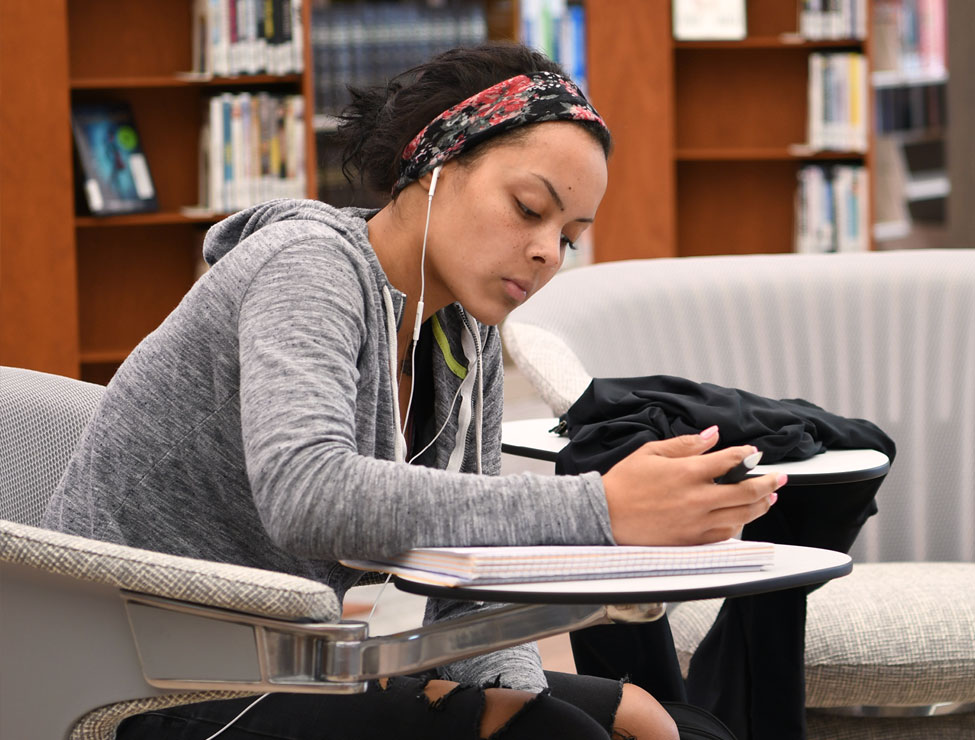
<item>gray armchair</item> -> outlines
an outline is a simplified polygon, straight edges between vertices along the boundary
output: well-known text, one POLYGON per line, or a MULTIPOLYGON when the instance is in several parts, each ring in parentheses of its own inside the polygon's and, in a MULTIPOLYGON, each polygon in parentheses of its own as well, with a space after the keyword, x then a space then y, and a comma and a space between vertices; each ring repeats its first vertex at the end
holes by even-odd
MULTIPOLYGON (((854 574, 825 585, 810 597, 806 641, 807 714, 810 738, 958 738, 975 736, 975 341, 975 250, 926 251, 824 255, 762 255, 626 261, 579 268, 558 275, 538 296, 511 314, 501 330, 506 350, 556 416, 566 411, 593 378, 666 374, 743 389, 774 398, 804 398, 837 413, 873 420, 898 443, 898 458, 878 496, 880 513, 867 523, 854 550, 854 574)), ((671 625, 684 667, 719 609, 717 602, 695 602, 671 607, 671 625)))
POLYGON ((167 555, 54 532, 36 527, 47 501, 103 390, 100 386, 27 370, 0 367, 0 656, 0 737, 21 740, 109 740, 121 719, 153 708, 270 691, 348 693, 363 691, 368 679, 410 673, 500 648, 608 620, 604 606, 512 605, 399 634, 370 638, 366 623, 342 620, 336 593, 320 583, 274 572, 167 555))

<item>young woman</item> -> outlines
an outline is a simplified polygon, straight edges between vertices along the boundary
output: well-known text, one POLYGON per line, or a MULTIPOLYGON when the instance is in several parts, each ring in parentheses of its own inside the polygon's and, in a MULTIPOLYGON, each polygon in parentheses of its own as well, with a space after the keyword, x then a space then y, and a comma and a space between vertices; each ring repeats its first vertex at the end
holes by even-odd
MULTIPOLYGON (((414 546, 513 545, 574 543, 673 544, 720 540, 768 509, 781 482, 772 475, 726 487, 712 482, 752 450, 742 446, 704 455, 717 441, 717 430, 648 445, 603 475, 499 477, 502 363, 497 324, 554 276, 571 245, 593 221, 606 185, 610 133, 581 92, 551 61, 519 45, 491 45, 447 52, 378 90, 358 91, 341 127, 348 144, 346 161, 372 187, 393 195, 381 210, 338 209, 313 201, 273 201, 236 214, 210 229, 203 249, 211 268, 169 317, 137 347, 115 375, 46 514, 47 527, 163 552, 266 568, 322 580, 342 595, 361 576, 336 561, 390 555, 414 546)), ((520 737, 605 738, 610 731, 642 738, 675 738, 675 727, 658 703, 638 687, 583 677, 544 674, 534 645, 526 645, 448 666, 435 677, 392 679, 357 697, 270 695, 231 726, 224 738, 520 737)), ((195 705, 130 719, 120 728, 119 738, 204 738, 231 720, 245 703, 232 701, 195 705)), ((428 620, 449 618, 476 607, 442 600, 428 605, 428 620)))

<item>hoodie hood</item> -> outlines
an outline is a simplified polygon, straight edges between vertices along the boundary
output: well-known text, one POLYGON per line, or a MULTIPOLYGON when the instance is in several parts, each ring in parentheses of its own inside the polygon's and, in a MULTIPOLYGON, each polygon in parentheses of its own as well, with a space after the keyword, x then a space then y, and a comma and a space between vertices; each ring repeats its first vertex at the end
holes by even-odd
POLYGON ((242 241, 266 226, 283 221, 308 220, 322 223, 352 243, 368 242, 364 222, 378 211, 373 209, 349 208, 338 209, 315 200, 302 200, 280 199, 266 202, 238 212, 219 222, 209 229, 204 240, 203 255, 208 265, 212 266, 242 241))

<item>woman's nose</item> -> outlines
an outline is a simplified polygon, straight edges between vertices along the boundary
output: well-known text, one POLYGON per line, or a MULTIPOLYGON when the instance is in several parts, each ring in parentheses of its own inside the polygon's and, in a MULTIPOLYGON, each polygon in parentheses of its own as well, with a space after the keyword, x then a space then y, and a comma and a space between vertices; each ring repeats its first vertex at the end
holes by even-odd
POLYGON ((561 232, 554 237, 546 235, 539 235, 533 242, 530 248, 531 257, 535 261, 547 266, 556 267, 561 264, 563 250, 562 249, 562 239, 561 232))

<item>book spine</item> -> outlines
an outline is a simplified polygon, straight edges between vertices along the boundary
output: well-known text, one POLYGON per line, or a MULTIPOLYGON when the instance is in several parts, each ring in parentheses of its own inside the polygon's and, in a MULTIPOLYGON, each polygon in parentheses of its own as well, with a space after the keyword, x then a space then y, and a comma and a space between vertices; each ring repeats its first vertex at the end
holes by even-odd
POLYGON ((228 20, 229 62, 229 73, 235 75, 239 73, 240 67, 240 40, 238 32, 238 17, 240 6, 243 0, 228 0, 227 5, 228 20))
POLYGON ((274 13, 275 0, 263 0, 264 10, 264 34, 267 59, 266 70, 268 74, 273 75, 278 74, 276 66, 277 57, 275 45, 276 26, 275 11, 274 13))
POLYGON ((208 149, 209 168, 207 197, 205 205, 212 210, 217 211, 225 210, 223 200, 224 160, 223 143, 224 139, 223 122, 223 102, 220 96, 214 96, 209 99, 209 131, 210 137, 208 149))
POLYGON ((209 21, 208 26, 210 30, 212 63, 209 71, 215 76, 227 76, 229 72, 229 47, 228 36, 229 32, 227 4, 229 0, 209 0, 209 21))
POLYGON ((225 212, 233 212, 232 186, 234 174, 233 144, 232 135, 233 107, 233 95, 229 93, 221 94, 222 138, 221 149, 223 162, 221 192, 221 210, 225 212))
POLYGON ((817 150, 824 148, 823 134, 824 114, 824 56, 819 53, 811 53, 808 59, 808 88, 807 92, 808 98, 807 105, 808 109, 807 128, 808 143, 812 149, 817 150))
POLYGON ((303 73, 304 69, 304 26, 302 5, 304 0, 291 0, 291 52, 292 56, 291 63, 291 68, 294 73, 303 73))
POLYGON ((209 30, 207 21, 208 13, 208 0, 193 0, 192 11, 192 71, 199 73, 206 73, 208 69, 209 30))
POLYGON ((872 196, 870 186, 870 175, 866 167, 857 167, 855 180, 858 230, 858 251, 866 251, 870 249, 872 224, 870 218, 870 205, 872 196))
POLYGON ((281 40, 279 46, 279 74, 289 74, 294 71, 293 27, 292 26, 293 18, 292 14, 293 12, 291 0, 281 0, 281 40))
POLYGON ((256 8, 259 0, 245 0, 244 5, 246 9, 245 24, 245 52, 244 71, 248 74, 257 74, 259 67, 257 53, 257 27, 256 8))
POLYGON ((280 99, 276 96, 272 98, 272 109, 270 115, 271 122, 270 145, 269 159, 270 165, 270 177, 269 182, 271 189, 270 195, 272 199, 280 197, 280 186, 282 154, 281 148, 282 140, 282 105, 280 99))
POLYGON ((301 95, 294 95, 293 100, 293 134, 294 142, 293 146, 294 160, 294 198, 305 198, 307 193, 306 158, 306 148, 304 118, 305 114, 305 98, 301 95))
POLYGON ((209 100, 205 100, 201 105, 202 109, 201 116, 202 123, 199 130, 198 141, 197 176, 197 206, 201 209, 207 209, 209 200, 209 185, 211 161, 210 154, 210 141, 211 143, 209 112, 209 100))

